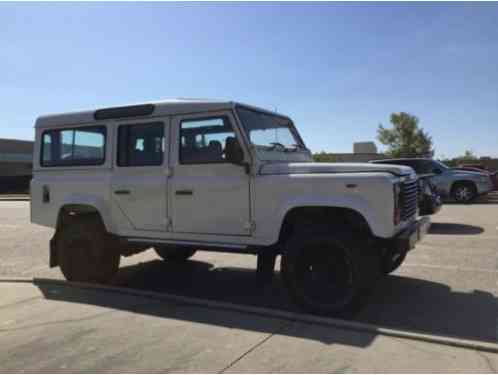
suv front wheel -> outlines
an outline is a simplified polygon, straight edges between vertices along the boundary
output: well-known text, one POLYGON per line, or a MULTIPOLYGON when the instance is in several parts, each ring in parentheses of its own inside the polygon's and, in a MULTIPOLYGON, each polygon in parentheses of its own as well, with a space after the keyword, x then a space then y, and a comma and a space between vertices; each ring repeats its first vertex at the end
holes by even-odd
POLYGON ((367 297, 368 293, 380 276, 380 257, 376 251, 366 248, 365 244, 346 234, 311 234, 296 234, 288 240, 281 258, 281 269, 283 280, 289 290, 291 298, 299 305, 307 311, 319 314, 346 316, 356 311, 367 297))

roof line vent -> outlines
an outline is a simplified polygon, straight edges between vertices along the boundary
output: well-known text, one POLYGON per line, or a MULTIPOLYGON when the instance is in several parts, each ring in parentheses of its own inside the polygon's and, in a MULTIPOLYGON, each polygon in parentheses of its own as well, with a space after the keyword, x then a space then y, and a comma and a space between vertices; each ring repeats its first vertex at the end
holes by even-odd
POLYGON ((95 120, 102 120, 124 118, 144 116, 149 116, 154 112, 155 106, 152 104, 145 104, 143 105, 137 105, 118 107, 114 107, 101 109, 94 111, 94 116, 95 120))

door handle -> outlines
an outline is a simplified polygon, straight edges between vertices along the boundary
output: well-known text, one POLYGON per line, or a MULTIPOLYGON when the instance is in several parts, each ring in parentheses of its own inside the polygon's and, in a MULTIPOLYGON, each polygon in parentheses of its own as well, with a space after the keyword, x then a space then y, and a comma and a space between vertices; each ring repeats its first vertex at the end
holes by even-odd
POLYGON ((178 190, 174 193, 177 195, 193 195, 193 191, 191 190, 178 190))
POLYGON ((128 190, 116 190, 115 189, 114 194, 119 195, 128 195, 132 193, 128 190))

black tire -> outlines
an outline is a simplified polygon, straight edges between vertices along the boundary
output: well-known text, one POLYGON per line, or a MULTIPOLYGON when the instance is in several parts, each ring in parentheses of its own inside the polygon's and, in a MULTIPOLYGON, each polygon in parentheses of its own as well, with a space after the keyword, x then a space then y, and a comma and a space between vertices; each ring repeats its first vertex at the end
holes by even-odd
POLYGON ((80 215, 82 216, 69 217, 64 221, 64 225, 58 234, 56 243, 58 264, 65 278, 70 281, 97 283, 108 283, 114 276, 119 269, 120 255, 114 242, 106 231, 102 223, 99 218, 93 215, 80 215))
POLYGON ((371 290, 380 276, 380 255, 372 248, 367 248, 366 241, 359 241, 346 234, 311 234, 296 234, 288 240, 281 258, 281 267, 282 277, 294 302, 308 312, 325 315, 348 316, 355 312, 362 306, 371 290))
POLYGON ((382 260, 382 270, 384 274, 389 274, 393 272, 399 268, 402 264, 406 258, 407 254, 406 252, 398 253, 387 252, 389 253, 385 254, 382 260))
POLYGON ((458 182, 453 185, 451 192, 451 195, 454 200, 459 203, 469 203, 473 201, 477 196, 477 191, 476 187, 473 183, 469 182, 458 182))
POLYGON ((188 247, 183 247, 172 245, 166 245, 162 246, 155 246, 154 249, 156 252, 163 260, 168 261, 181 262, 185 261, 191 257, 196 253, 196 249, 188 247))

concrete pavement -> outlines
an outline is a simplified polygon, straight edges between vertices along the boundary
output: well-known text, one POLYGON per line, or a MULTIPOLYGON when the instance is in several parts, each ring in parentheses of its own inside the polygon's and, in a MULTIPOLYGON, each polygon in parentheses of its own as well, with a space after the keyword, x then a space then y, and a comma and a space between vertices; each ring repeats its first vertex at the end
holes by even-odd
POLYGON ((21 371, 53 372, 68 371, 238 372, 498 372, 498 354, 391 337, 377 334, 340 329, 246 313, 170 301, 160 301, 149 298, 47 283, 16 282, 2 281, 0 287, 0 372, 21 371))
MULTIPOLYGON (((277 273, 273 283, 263 288, 255 282, 255 256, 201 252, 182 265, 161 261, 152 250, 122 259, 120 270, 112 285, 138 293, 128 296, 99 291, 80 290, 69 286, 9 282, 5 280, 14 277, 61 279, 60 269, 48 269, 48 243, 53 230, 29 224, 29 202, 7 202, 0 204, 0 238, 1 242, 0 287, 0 371, 203 371, 330 372, 334 371, 415 372, 497 372, 496 354, 389 336, 373 332, 350 331, 332 326, 246 312, 255 308, 277 309, 293 314, 301 314, 290 301, 277 273), (179 295, 185 298, 209 299, 222 303, 233 303, 246 306, 247 311, 188 304, 184 301, 166 301, 140 296, 142 292, 179 295)), ((442 211, 432 218, 434 223, 429 234, 408 257, 401 268, 380 282, 366 307, 351 321, 413 333, 422 332, 437 336, 451 336, 459 340, 474 340, 489 345, 497 343, 498 220, 496 199, 470 205, 445 205, 442 211)))

